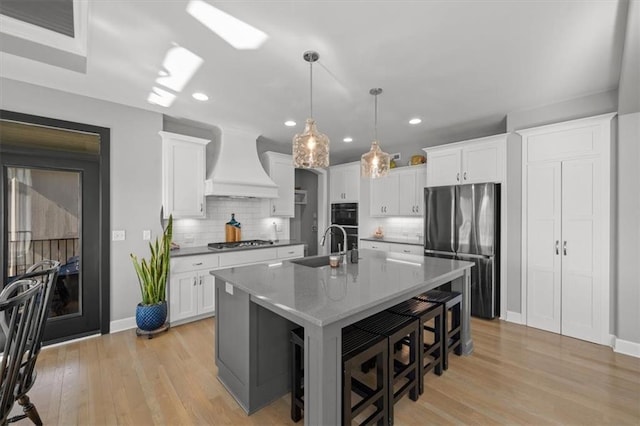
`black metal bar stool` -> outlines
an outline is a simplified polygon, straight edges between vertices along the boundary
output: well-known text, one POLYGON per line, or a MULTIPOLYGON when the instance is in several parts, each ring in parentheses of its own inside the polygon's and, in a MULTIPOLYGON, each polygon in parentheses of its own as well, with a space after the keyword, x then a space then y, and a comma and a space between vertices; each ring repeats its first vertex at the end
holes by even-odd
MULTIPOLYGON (((438 375, 442 375, 443 361, 443 331, 442 327, 444 310, 442 304, 424 301, 416 299, 410 299, 392 307, 388 311, 401 315, 417 318, 419 322, 419 329, 422 331, 419 334, 419 359, 423 361, 419 363, 419 384, 420 394, 424 393, 424 378, 427 373, 432 370, 438 375), (432 339, 425 339, 425 331, 431 334, 432 339), (433 321, 433 326, 430 325, 429 321, 433 321)), ((403 339, 403 344, 408 345, 411 344, 407 339, 403 339)))
MULTIPOLYGON (((342 338, 343 387, 342 392, 342 425, 351 425, 354 419, 370 407, 374 407, 374 411, 364 420, 359 424, 368 425, 376 423, 381 426, 386 425, 389 417, 388 383, 388 346, 386 337, 362 330, 355 327, 350 326, 343 329, 342 338), (363 363, 372 358, 376 359, 375 387, 373 388, 353 376, 353 372, 358 370, 363 363), (353 405, 352 392, 357 394, 361 399, 353 405)), ((304 328, 300 327, 291 331, 292 363, 291 418, 295 423, 302 418, 302 412, 304 408, 303 391, 304 375, 304 328)))
POLYGON ((386 337, 389 354, 389 387, 389 425, 393 424, 393 406, 401 398, 408 393, 412 400, 416 401, 419 396, 419 360, 419 338, 420 332, 418 319, 384 311, 353 324, 363 330, 386 337), (408 362, 404 362, 397 357, 394 350, 397 344, 401 344, 404 339, 409 339, 409 357, 408 362), (402 384, 396 392, 396 384, 402 384))
POLYGON ((416 299, 443 305, 444 309, 443 334, 445 345, 443 352, 443 369, 448 370, 448 353, 454 351, 459 357, 462 353, 461 338, 461 317, 462 293, 451 291, 451 292, 439 290, 431 290, 416 297, 416 299), (451 314, 451 323, 449 326, 448 315, 449 311, 451 314))

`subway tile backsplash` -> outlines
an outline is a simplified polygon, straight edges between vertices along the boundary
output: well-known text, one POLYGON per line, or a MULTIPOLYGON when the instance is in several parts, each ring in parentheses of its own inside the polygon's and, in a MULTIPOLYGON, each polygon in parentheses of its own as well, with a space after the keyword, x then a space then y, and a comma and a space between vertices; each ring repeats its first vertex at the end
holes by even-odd
POLYGON ((368 227, 371 228, 362 230, 362 237, 371 237, 378 226, 382 227, 383 232, 385 237, 390 238, 410 241, 411 242, 422 241, 424 231, 423 226, 423 218, 419 217, 389 217, 385 218, 370 218, 368 227))
POLYGON ((272 240, 276 239, 287 240, 290 234, 289 218, 269 217, 269 199, 253 199, 245 198, 239 199, 206 197, 206 219, 174 219, 173 241, 183 247, 202 246, 212 242, 220 242, 225 240, 225 224, 231 219, 231 214, 235 213, 236 220, 241 223, 243 240, 258 239, 272 240), (274 223, 278 226, 277 235, 274 223))

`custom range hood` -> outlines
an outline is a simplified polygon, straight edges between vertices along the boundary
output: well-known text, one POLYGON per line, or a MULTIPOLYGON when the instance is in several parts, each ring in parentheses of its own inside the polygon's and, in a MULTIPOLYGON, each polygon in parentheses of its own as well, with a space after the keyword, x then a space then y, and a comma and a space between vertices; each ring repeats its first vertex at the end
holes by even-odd
POLYGON ((220 130, 222 131, 219 143, 210 143, 207 149, 207 179, 205 183, 205 196, 271 198, 278 198, 278 187, 266 173, 259 160, 257 152, 256 142, 258 135, 254 132, 226 127, 220 130))

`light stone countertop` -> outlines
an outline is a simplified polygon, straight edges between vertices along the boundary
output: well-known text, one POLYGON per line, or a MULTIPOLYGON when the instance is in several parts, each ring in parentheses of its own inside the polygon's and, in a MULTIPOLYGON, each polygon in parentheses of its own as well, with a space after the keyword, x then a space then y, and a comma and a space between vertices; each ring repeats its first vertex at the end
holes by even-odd
POLYGON ((408 299, 422 292, 441 285, 461 275, 464 270, 474 265, 470 262, 443 259, 398 253, 387 253, 375 250, 361 249, 359 264, 346 263, 337 268, 326 266, 314 268, 286 261, 216 270, 209 272, 214 276, 229 283, 259 300, 260 305, 270 306, 303 324, 309 322, 321 327, 344 319, 390 301, 402 298, 408 299))
POLYGON ((268 248, 289 246, 296 245, 306 245, 305 243, 295 240, 280 240, 269 245, 240 247, 221 249, 214 249, 204 246, 186 247, 174 250, 171 250, 171 257, 176 257, 197 255, 204 254, 216 254, 248 250, 256 250, 268 248))

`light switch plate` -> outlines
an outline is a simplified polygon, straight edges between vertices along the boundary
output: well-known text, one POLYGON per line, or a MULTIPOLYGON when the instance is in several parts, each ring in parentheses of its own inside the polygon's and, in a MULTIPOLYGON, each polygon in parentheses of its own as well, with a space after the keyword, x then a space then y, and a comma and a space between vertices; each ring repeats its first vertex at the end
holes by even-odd
POLYGON ((112 241, 124 241, 126 238, 125 230, 116 230, 112 231, 112 241))
POLYGON ((225 285, 225 290, 228 294, 233 295, 234 293, 234 289, 233 285, 228 282, 226 282, 225 285))
POLYGON ((143 230, 143 237, 142 235, 143 240, 148 241, 151 239, 151 230, 143 230))

